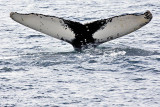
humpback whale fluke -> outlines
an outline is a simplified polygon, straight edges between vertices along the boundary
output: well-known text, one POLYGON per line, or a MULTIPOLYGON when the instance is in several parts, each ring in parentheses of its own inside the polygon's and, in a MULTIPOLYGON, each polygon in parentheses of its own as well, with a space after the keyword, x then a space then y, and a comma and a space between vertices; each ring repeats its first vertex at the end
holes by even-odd
POLYGON ((63 19, 64 18, 60 18, 53 16, 45 15, 33 13, 27 14, 21 14, 16 12, 12 12, 10 13, 10 17, 17 22, 33 29, 51 36, 56 38, 67 42, 73 45, 74 49, 75 48, 81 49, 84 45, 85 46, 89 44, 98 45, 105 42, 112 40, 130 33, 140 28, 150 22, 152 18, 152 15, 150 11, 146 11, 145 13, 141 13, 125 14, 117 16, 111 17, 112 18, 98 20, 90 23, 82 24, 81 23, 63 19))

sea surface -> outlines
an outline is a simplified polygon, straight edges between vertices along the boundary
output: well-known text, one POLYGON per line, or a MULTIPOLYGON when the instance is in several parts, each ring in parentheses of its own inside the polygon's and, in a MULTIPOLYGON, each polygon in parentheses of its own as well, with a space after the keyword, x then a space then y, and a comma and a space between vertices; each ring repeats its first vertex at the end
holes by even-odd
POLYGON ((88 0, 0 0, 0 107, 160 107, 160 0, 88 0), (31 13, 37 13, 61 17, 65 19, 84 23, 119 15, 126 13, 144 12, 149 9, 153 14, 153 18, 151 22, 137 31, 117 39, 103 44, 94 49, 94 48, 82 50, 82 52, 76 52, 70 44, 56 39, 49 36, 33 30, 17 23, 9 17, 10 12, 31 13))

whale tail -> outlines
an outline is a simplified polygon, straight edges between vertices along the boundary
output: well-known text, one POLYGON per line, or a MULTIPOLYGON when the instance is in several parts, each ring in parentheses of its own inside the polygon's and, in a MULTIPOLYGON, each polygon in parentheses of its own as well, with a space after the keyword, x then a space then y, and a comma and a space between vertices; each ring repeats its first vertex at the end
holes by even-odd
POLYGON ((150 22, 152 18, 152 15, 150 11, 147 11, 144 13, 124 14, 119 16, 111 17, 112 18, 98 20, 90 23, 82 24, 81 23, 63 19, 64 18, 57 18, 59 17, 45 15, 33 13, 27 14, 21 14, 16 12, 12 12, 10 13, 10 17, 17 22, 28 27, 53 37, 67 42, 73 45, 74 49, 75 48, 81 49, 84 46, 91 44, 98 45, 105 42, 115 39, 130 33, 140 28, 150 22))

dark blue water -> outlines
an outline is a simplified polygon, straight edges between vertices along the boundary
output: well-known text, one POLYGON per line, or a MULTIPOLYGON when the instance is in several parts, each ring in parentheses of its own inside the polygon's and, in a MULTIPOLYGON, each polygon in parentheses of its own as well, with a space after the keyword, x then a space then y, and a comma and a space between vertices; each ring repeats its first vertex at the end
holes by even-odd
POLYGON ((143 1, 135 0, 120 1, 114 0, 110 1, 104 0, 95 1, 97 0, 49 0, 45 1, 37 0, 0 0, 0 59, 0 106, 14 107, 40 107, 38 106, 47 107, 85 107, 83 106, 92 107, 160 107, 160 30, 159 32, 160 24, 160 4, 159 0, 147 0, 143 1), (69 20, 77 21, 84 23, 125 13, 143 12, 149 9, 153 15, 153 19, 149 24, 135 32, 118 39, 105 43, 94 49, 88 49, 81 52, 76 52, 70 44, 64 42, 50 37, 46 35, 25 27, 13 21, 9 16, 11 11, 16 11, 22 13, 38 13, 62 17, 69 20))

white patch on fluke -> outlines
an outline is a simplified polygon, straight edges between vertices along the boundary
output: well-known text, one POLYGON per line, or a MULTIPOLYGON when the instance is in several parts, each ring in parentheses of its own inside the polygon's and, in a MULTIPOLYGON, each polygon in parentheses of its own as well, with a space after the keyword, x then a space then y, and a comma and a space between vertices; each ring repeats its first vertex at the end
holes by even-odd
POLYGON ((33 29, 41 32, 56 38, 58 39, 62 39, 69 42, 73 40, 75 37, 75 35, 73 31, 69 28, 68 27, 61 18, 58 18, 53 16, 49 16, 38 14, 32 14, 34 13, 28 14, 20 14, 15 12, 11 12, 10 17, 17 22, 33 29))
POLYGON ((100 29, 96 32, 93 34, 93 38, 97 41, 94 42, 101 43, 106 42, 112 40, 130 33, 140 28, 148 23, 149 23, 152 18, 152 14, 148 11, 147 11, 143 14, 132 14, 124 15, 113 17, 111 21, 105 20, 108 21, 107 24, 100 29), (146 18, 147 17, 149 18, 146 18))

